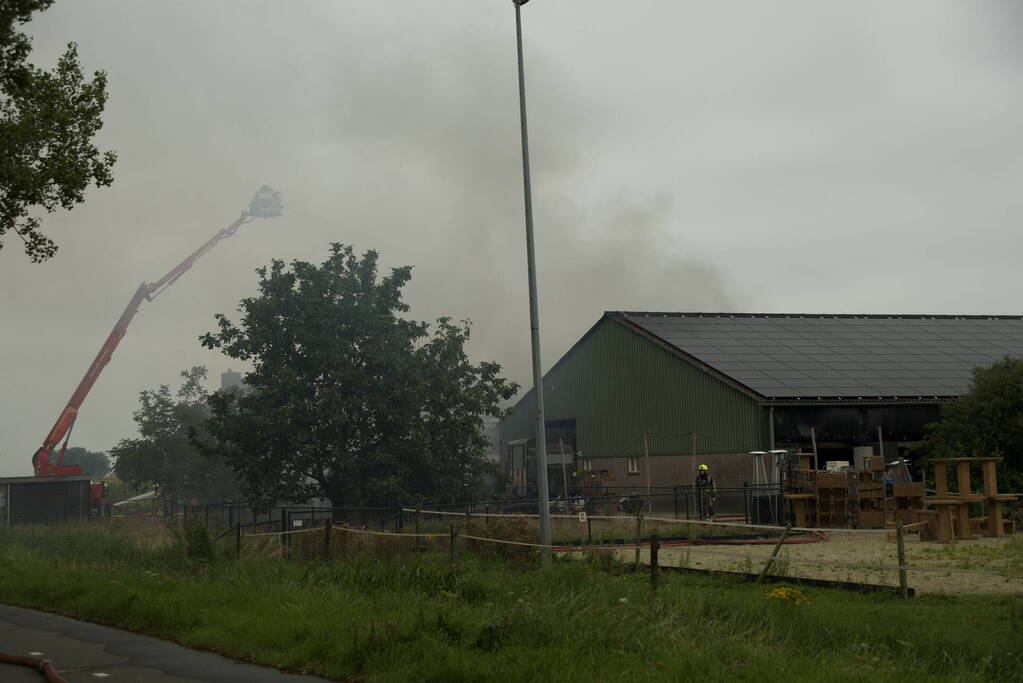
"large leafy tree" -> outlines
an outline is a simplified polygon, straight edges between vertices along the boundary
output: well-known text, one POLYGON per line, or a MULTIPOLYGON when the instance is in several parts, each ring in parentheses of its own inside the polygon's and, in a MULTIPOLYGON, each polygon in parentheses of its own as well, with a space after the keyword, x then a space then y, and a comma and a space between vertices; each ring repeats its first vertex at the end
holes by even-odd
POLYGON ((67 449, 64 455, 63 462, 66 466, 76 464, 81 465, 85 474, 94 477, 104 477, 111 471, 110 461, 106 453, 102 452, 93 452, 81 447, 72 447, 67 449))
POLYGON ((497 363, 470 363, 463 348, 469 337, 469 324, 440 319, 432 332, 428 323, 407 319, 401 290, 411 277, 411 267, 394 268, 382 277, 378 271, 378 254, 370 250, 359 258, 349 246, 333 244, 328 258, 320 265, 297 261, 289 265, 277 260, 259 271, 259 295, 241 301, 238 325, 218 314, 219 331, 202 336, 203 345, 252 364, 243 392, 215 394, 211 399, 210 432, 218 450, 244 478, 250 497, 268 501, 293 501, 321 495, 340 505, 464 499, 480 489, 488 467, 482 416, 503 414, 499 404, 512 396, 518 387, 502 378, 497 363))
POLYGON ((76 45, 70 42, 53 71, 42 70, 28 62, 32 40, 17 28, 30 20, 33 13, 47 9, 54 0, 4 0, 0 5, 0 249, 7 232, 15 232, 24 243, 25 253, 36 263, 50 258, 56 253, 57 245, 41 231, 39 218, 31 213, 37 211, 54 212, 57 208, 70 209, 83 201, 88 185, 107 186, 112 182, 111 169, 116 158, 112 151, 101 152, 92 141, 102 125, 101 117, 107 98, 105 72, 96 72, 91 80, 85 80, 79 64, 76 45))
POLYGON ((926 457, 1003 457, 1004 461, 999 469, 999 488, 1009 491, 1023 491, 1023 359, 1007 357, 988 367, 974 369, 971 390, 943 408, 941 422, 930 426, 929 433, 918 452, 926 457))
POLYGON ((181 500, 197 499, 201 503, 236 499, 240 495, 237 478, 229 466, 221 460, 200 453, 190 436, 204 432, 209 413, 207 402, 209 397, 202 384, 206 376, 206 368, 196 367, 181 373, 184 380, 176 394, 172 394, 167 385, 140 393, 140 407, 133 415, 140 437, 121 441, 110 451, 115 460, 114 471, 120 479, 135 488, 155 485, 164 497, 181 500))

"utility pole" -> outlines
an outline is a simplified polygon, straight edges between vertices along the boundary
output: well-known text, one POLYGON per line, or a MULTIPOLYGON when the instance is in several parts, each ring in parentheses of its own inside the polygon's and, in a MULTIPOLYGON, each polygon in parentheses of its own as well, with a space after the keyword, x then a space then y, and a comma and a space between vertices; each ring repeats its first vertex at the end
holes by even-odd
POLYGON ((515 7, 522 155, 528 278, 529 290, 532 363, 536 409, 536 457, 540 536, 543 564, 549 564, 552 560, 546 443, 539 327, 538 294, 537 290, 530 175, 525 89, 521 12, 521 6, 530 0, 512 0, 515 7))

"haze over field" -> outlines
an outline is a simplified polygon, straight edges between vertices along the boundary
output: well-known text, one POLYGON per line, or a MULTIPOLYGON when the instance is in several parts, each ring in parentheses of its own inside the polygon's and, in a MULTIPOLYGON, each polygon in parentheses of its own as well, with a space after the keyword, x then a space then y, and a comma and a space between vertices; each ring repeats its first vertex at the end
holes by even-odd
MULTIPOLYGON (((102 451, 132 433, 138 391, 177 380, 180 369, 208 365, 212 386, 231 363, 198 345, 197 337, 256 290, 254 269, 274 258, 322 261, 334 240, 380 251, 385 265, 416 265, 407 296, 415 318, 471 318, 475 359, 497 359, 514 379, 528 386, 530 367, 513 13, 509 0, 269 1, 60 0, 25 27, 35 38, 35 62, 48 68, 68 40, 77 41, 84 68, 108 71, 110 95, 99 145, 119 152, 112 188, 91 191, 84 206, 45 218, 43 230, 61 246, 56 259, 34 266, 8 236, 0 261, 0 476, 31 474, 31 457, 140 281, 153 281, 240 213, 259 184, 268 183, 284 193, 285 217, 253 223, 220 245, 139 315, 82 410, 71 444, 102 451)), ((952 313, 1019 313, 1023 153, 1022 10, 1009 3, 914 2, 780 3, 537 0, 524 7, 544 365, 550 367, 604 310, 952 313)))

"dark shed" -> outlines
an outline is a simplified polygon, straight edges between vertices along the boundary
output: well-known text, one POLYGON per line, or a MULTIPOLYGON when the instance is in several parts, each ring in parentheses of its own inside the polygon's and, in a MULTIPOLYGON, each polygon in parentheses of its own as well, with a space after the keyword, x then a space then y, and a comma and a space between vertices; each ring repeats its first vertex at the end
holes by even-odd
POLYGON ((87 519, 90 514, 90 477, 83 475, 77 476, 47 477, 24 477, 0 478, 0 524, 43 523, 87 519))

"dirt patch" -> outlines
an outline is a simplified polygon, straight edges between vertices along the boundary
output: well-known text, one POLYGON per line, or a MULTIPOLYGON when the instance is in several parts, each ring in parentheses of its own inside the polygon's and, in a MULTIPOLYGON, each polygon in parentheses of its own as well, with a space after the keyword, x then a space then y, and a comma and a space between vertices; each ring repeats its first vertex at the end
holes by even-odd
MULTIPOLYGON (((906 540, 906 549, 909 585, 919 592, 954 594, 1002 593, 1023 594, 1023 537, 961 541, 946 545, 920 541, 915 535, 906 540)), ((822 542, 784 546, 771 573, 799 577, 898 586, 898 575, 896 543, 887 541, 884 533, 832 533, 822 542)), ((702 569, 759 573, 773 549, 771 545, 754 545, 738 546, 714 545, 710 546, 670 546, 661 548, 659 563, 663 566, 681 566, 702 569)), ((633 561, 634 549, 616 551, 616 556, 623 561, 633 561)), ((645 548, 641 553, 641 562, 648 562, 649 553, 645 548)))

